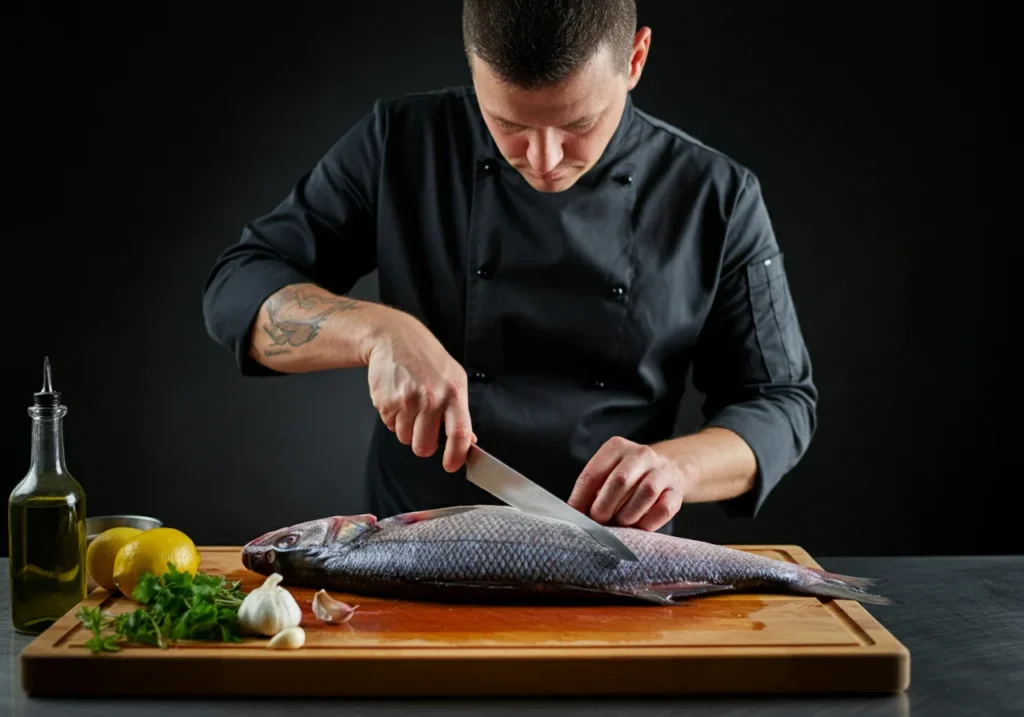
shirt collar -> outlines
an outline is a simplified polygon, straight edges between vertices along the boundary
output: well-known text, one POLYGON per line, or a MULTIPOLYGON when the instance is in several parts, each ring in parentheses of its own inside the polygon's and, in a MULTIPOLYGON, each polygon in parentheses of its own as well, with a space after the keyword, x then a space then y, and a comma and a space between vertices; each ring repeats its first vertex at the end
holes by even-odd
POLYGON ((619 123, 602 156, 595 167, 600 166, 607 158, 614 162, 614 158, 632 127, 635 114, 635 109, 632 98, 631 93, 627 92, 624 106, 619 123))

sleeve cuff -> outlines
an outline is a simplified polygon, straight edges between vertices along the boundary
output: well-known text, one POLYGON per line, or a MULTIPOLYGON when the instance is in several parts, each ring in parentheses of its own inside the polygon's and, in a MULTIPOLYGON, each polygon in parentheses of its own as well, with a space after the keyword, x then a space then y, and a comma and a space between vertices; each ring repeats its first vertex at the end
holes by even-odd
POLYGON ((787 452, 780 449, 780 445, 790 445, 791 436, 780 436, 781 426, 789 426, 783 418, 781 425, 777 411, 770 404, 748 403, 728 406, 706 423, 703 427, 720 427, 734 432, 748 444, 754 454, 757 466, 754 486, 744 494, 718 503, 727 517, 756 517, 770 493, 780 481, 788 467, 786 463, 787 452))

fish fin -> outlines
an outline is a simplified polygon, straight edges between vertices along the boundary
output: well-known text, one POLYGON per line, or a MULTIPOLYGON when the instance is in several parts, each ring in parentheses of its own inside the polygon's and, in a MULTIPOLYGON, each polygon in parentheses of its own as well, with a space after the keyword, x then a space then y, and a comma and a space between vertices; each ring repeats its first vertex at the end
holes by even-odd
POLYGON ((479 507, 477 506, 452 506, 442 508, 410 512, 394 515, 393 519, 399 523, 410 524, 440 518, 475 510, 479 507))
POLYGON ((822 578, 841 582, 861 588, 867 588, 881 585, 889 582, 885 579, 860 577, 847 575, 811 568, 812 571, 818 574, 822 578))
POLYGON ((884 606, 897 606, 906 604, 900 601, 873 593, 865 588, 883 582, 868 578, 860 578, 811 569, 810 573, 812 577, 810 581, 801 581, 797 583, 797 591, 806 594, 836 599, 846 599, 868 604, 884 606))
POLYGON ((677 599, 694 596, 734 590, 734 586, 702 583, 678 582, 653 585, 633 590, 627 589, 622 591, 623 594, 630 594, 647 601, 662 604, 673 605, 677 604, 677 599))

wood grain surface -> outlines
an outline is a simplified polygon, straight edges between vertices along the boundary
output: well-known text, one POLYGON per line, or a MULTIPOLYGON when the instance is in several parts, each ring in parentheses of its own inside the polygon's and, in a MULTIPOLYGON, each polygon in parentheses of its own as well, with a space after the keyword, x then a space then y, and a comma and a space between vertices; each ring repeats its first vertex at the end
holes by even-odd
MULTIPOLYGON (((333 596, 359 606, 349 623, 334 625, 317 620, 311 613, 312 589, 288 588, 302 607, 306 642, 300 650, 267 650, 265 638, 247 638, 240 644, 181 642, 167 649, 127 645, 120 652, 93 655, 83 645, 90 636, 75 619, 78 606, 38 637, 22 653, 22 684, 29 695, 360 696, 451 696, 651 694, 898 692, 909 686, 909 651, 857 602, 784 595, 721 595, 692 598, 677 606, 641 605, 589 606, 483 606, 401 601, 332 592, 333 596)), ((239 546, 201 547, 202 571, 242 580, 246 592, 257 587, 266 579, 241 566, 239 546)), ((813 567, 821 567, 798 546, 739 546, 733 547, 813 567)), ((82 604, 118 613, 137 606, 129 599, 97 587, 82 604)))

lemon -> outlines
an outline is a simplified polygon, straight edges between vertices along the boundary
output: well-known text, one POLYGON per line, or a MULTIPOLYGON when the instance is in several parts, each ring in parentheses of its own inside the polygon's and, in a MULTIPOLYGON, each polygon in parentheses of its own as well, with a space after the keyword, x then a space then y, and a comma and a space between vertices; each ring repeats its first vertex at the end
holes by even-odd
POLYGON ((176 529, 163 527, 147 530, 125 542, 116 555, 113 567, 113 580, 123 594, 130 597, 137 583, 144 573, 148 571, 158 578, 168 571, 167 563, 171 563, 179 571, 196 575, 200 562, 200 556, 192 540, 184 533, 176 529))
POLYGON ((144 532, 140 529, 128 527, 115 527, 104 531, 94 538, 88 547, 86 559, 88 573, 97 584, 111 592, 116 591, 117 587, 113 579, 113 573, 115 558, 122 546, 131 539, 144 532))

